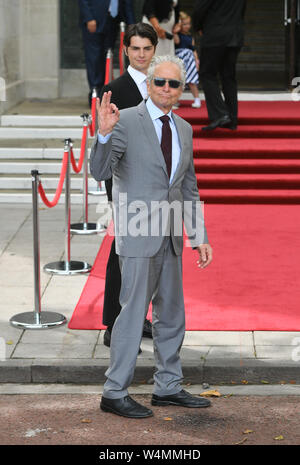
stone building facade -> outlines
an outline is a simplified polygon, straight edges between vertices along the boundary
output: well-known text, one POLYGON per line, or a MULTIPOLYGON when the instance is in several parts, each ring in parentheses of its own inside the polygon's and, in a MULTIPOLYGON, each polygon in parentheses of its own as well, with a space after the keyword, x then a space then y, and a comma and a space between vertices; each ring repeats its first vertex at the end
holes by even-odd
MULTIPOLYGON (((84 96, 87 92, 87 85, 81 35, 78 23, 78 0, 0 0, 0 114, 17 103, 27 98, 50 99, 61 97, 84 96)), ((296 0, 249 0, 246 18, 246 32, 245 45, 240 56, 238 67, 240 87, 246 89, 287 89, 292 74, 296 76, 299 68, 298 59, 298 15, 300 20, 300 2, 296 0), (295 6, 295 28, 291 32, 290 11, 295 6)), ((182 9, 191 13, 193 6, 193 0, 181 0, 182 9)), ((136 17, 140 19, 141 5, 143 0, 133 0, 136 17)))

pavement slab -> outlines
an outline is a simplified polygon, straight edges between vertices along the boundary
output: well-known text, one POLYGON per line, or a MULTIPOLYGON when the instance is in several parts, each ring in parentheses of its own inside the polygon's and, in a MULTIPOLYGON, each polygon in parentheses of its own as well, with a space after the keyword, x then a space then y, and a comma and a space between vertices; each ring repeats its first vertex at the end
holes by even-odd
POLYGON ((0 426, 0 444, 39 445, 98 445, 98 451, 102 450, 100 445, 184 445, 195 446, 199 451, 203 445, 298 445, 299 441, 300 414, 299 397, 293 395, 284 397, 258 396, 239 396, 229 395, 211 399, 211 406, 204 409, 187 409, 174 406, 160 407, 152 407, 150 394, 138 395, 134 393, 133 398, 153 411, 153 416, 145 419, 129 419, 101 411, 99 407, 101 396, 96 394, 19 394, 18 396, 8 395, 0 395, 0 414, 2 420, 0 426))
MULTIPOLYGON (((30 206, 0 204, 0 216, 6 219, 0 235, 0 285, 1 289, 0 312, 0 383, 73 383, 77 385, 83 384, 104 383, 110 355, 109 350, 103 343, 104 331, 70 330, 66 323, 60 327, 44 330, 24 330, 12 327, 9 322, 10 318, 16 314, 34 310, 32 223, 32 212, 30 206)), ((185 382, 196 383, 234 383, 238 385, 264 383, 300 383, 300 332, 260 331, 186 331, 181 351, 181 358, 185 382)), ((62 313, 69 321, 89 275, 65 276, 50 275, 43 272, 42 267, 51 261, 64 260, 64 206, 59 205, 52 210, 41 206, 39 211, 41 244, 41 294, 42 311, 50 311, 62 313)), ((71 239, 71 256, 88 262, 92 265, 97 254, 104 234, 85 237, 73 235, 71 239)), ((134 382, 142 382, 145 386, 153 384, 154 361, 152 340, 143 338, 141 345, 142 353, 138 356, 134 382)), ((82 221, 82 207, 76 204, 72 210, 72 221, 82 221)), ((96 221, 99 217, 96 206, 90 206, 89 221, 96 221)))

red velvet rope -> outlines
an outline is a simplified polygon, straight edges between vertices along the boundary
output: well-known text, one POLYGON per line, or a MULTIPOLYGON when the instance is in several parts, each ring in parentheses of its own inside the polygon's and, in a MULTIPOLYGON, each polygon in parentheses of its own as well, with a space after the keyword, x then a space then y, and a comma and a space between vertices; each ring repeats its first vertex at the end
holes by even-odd
POLYGON ((67 168, 68 160, 68 151, 65 151, 64 153, 61 172, 59 181, 57 189, 54 197, 52 201, 49 201, 49 200, 46 195, 43 187, 41 181, 39 181, 38 190, 39 193, 44 203, 47 207, 51 208, 57 205, 59 199, 62 191, 63 186, 67 168))
MULTIPOLYGON (((81 146, 80 157, 77 166, 74 156, 72 146, 70 152, 70 156, 72 167, 75 173, 79 173, 81 171, 85 155, 85 151, 87 135, 87 129, 89 126, 89 131, 92 138, 95 134, 96 120, 96 103, 97 97, 92 97, 91 114, 91 122, 87 128, 87 126, 83 126, 83 133, 81 142, 81 146)), ((57 205, 58 202, 61 195, 66 173, 68 161, 68 151, 65 151, 64 153, 61 171, 58 186, 52 202, 47 197, 41 181, 39 181, 38 190, 42 200, 47 207, 51 208, 57 205)), ((120 49, 119 53, 120 63, 120 74, 122 74, 124 69, 123 56, 121 57, 123 45, 124 32, 121 32, 120 41, 120 49)), ((110 63, 111 59, 107 57, 106 61, 105 84, 108 84, 109 80, 110 63)), ((101 186, 101 183, 98 184, 101 186)))
POLYGON ((80 173, 83 163, 85 155, 85 151, 87 135, 87 126, 83 126, 83 133, 81 143, 81 149, 79 161, 77 166, 76 163, 73 152, 73 148, 71 146, 71 161, 72 167, 75 173, 80 173))

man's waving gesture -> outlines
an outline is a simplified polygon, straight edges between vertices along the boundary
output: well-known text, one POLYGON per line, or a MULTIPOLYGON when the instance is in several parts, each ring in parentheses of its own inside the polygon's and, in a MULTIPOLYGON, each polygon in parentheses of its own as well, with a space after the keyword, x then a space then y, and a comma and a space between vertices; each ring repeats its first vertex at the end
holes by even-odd
POLYGON ((96 106, 98 117, 98 131, 102 136, 106 136, 112 132, 114 127, 119 120, 120 116, 120 112, 115 104, 111 103, 111 98, 112 92, 110 91, 104 93, 100 105, 100 101, 98 98, 96 106))

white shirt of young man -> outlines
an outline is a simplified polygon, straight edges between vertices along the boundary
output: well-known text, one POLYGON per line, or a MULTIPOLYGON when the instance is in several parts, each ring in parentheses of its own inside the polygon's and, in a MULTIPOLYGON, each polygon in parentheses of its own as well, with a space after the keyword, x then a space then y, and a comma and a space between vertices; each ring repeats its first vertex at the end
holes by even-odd
POLYGON ((143 73, 137 70, 130 65, 129 65, 127 69, 128 72, 136 84, 143 98, 143 99, 147 99, 148 95, 147 89, 147 85, 146 80, 147 82, 147 76, 143 73))

